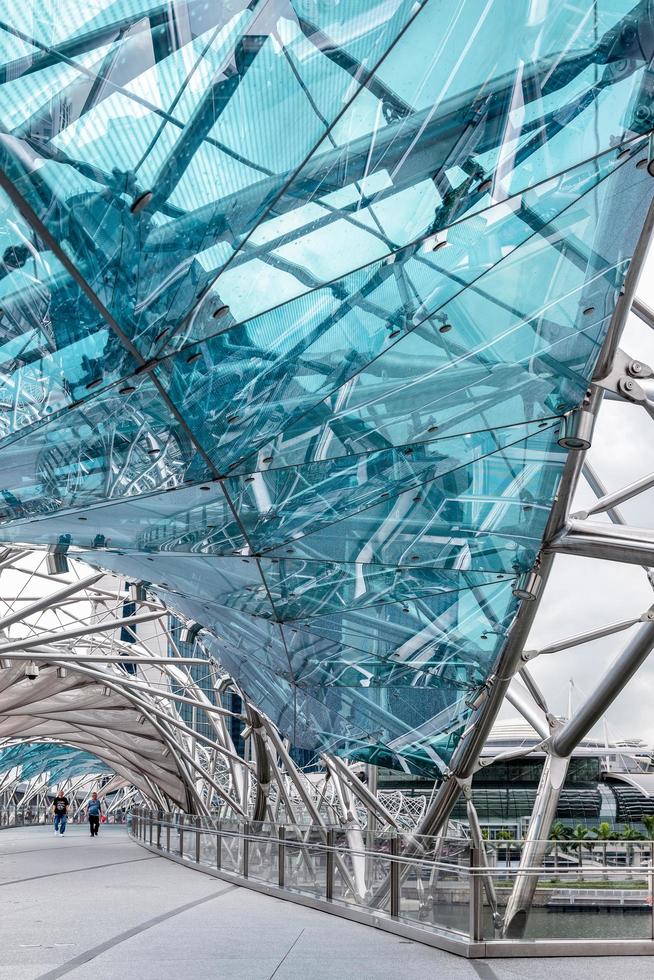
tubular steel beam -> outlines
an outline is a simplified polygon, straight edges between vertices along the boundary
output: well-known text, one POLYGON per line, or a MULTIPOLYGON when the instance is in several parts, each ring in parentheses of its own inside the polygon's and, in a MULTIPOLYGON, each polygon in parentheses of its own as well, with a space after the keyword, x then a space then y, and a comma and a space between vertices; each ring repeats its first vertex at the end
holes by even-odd
POLYGON ((126 626, 134 625, 160 618, 164 614, 160 612, 151 612, 104 622, 90 624, 68 630, 63 630, 55 632, 43 633, 36 636, 27 637, 10 641, 0 644, 0 655, 4 655, 12 651, 20 651, 44 645, 49 643, 64 642, 98 633, 121 629, 126 626))
POLYGON ((547 722, 537 714, 521 695, 520 691, 510 687, 506 693, 505 697, 518 711, 541 738, 548 738, 550 734, 549 728, 547 722))
POLYGON ((654 645, 654 620, 642 625, 636 634, 606 673, 591 695, 576 713, 552 739, 552 750, 562 756, 569 755, 574 748, 588 733, 623 689, 649 655, 654 645))
POLYGON ((17 622, 21 621, 34 614, 55 606, 65 599, 93 585, 100 579, 104 577, 104 573, 100 572, 79 580, 63 587, 55 592, 40 598, 21 608, 8 614, 0 619, 0 630, 5 629, 17 622))
POLYGON ((171 665, 175 664, 208 666, 210 662, 206 659, 189 657, 187 658, 140 656, 135 652, 132 656, 126 655, 96 654, 68 653, 53 646, 42 650, 37 648, 31 649, 29 653, 24 653, 20 650, 11 651, 8 655, 1 646, 0 653, 10 661, 57 661, 63 666, 71 666, 75 664, 98 663, 124 665, 128 663, 137 663, 143 665, 171 665))
POLYGON ((654 472, 632 483, 617 491, 604 495, 597 500, 595 504, 590 507, 586 510, 579 512, 572 516, 581 519, 585 519, 595 514, 609 511, 618 505, 647 490, 654 487, 654 472))
POLYGON ((538 874, 519 873, 523 869, 540 867, 549 845, 548 837, 568 769, 569 759, 549 753, 543 768, 528 830, 522 849, 519 872, 516 877, 514 887, 507 903, 502 934, 503 938, 520 938, 524 933, 535 890, 538 882, 538 874))
POLYGON ((654 310, 653 310, 639 298, 635 298, 632 304, 632 312, 648 326, 654 330, 654 310))
POLYGON ((553 552, 640 565, 654 565, 654 533, 652 529, 626 527, 622 525, 603 524, 571 519, 566 528, 550 541, 547 547, 553 552))
POLYGON ((598 639, 626 630, 637 624, 642 618, 636 618, 582 633, 564 639, 537 650, 524 651, 523 660, 527 662, 544 655, 548 655, 591 642, 598 639))

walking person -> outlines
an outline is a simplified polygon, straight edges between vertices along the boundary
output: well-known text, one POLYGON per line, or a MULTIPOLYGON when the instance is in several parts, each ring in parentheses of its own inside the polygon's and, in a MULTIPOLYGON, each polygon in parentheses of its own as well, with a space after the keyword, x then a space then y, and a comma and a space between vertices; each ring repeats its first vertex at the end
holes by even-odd
POLYGON ((87 806, 87 813, 90 829, 90 835, 97 838, 101 815, 101 802, 98 798, 97 792, 93 792, 90 800, 87 806))
POLYGON ((54 816, 53 824, 55 833, 59 833, 62 837, 66 829, 69 801, 62 789, 60 789, 53 803, 52 809, 54 816))

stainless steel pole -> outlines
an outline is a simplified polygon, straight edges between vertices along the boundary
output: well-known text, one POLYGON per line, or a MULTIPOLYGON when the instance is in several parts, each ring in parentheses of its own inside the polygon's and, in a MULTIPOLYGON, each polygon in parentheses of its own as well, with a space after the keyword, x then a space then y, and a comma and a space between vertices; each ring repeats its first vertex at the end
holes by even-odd
POLYGON ((506 907, 502 934, 503 938, 519 938, 523 936, 538 880, 538 873, 529 873, 528 868, 540 867, 549 844, 548 839, 551 825, 556 813, 561 791, 567 772, 569 760, 550 753, 546 758, 540 780, 527 835, 523 846, 515 883, 506 907))
POLYGON ((572 750, 587 734, 626 685, 648 656, 654 646, 654 620, 643 624, 638 631, 606 673, 594 691, 573 717, 552 738, 552 749, 557 755, 564 756, 569 755, 572 750))

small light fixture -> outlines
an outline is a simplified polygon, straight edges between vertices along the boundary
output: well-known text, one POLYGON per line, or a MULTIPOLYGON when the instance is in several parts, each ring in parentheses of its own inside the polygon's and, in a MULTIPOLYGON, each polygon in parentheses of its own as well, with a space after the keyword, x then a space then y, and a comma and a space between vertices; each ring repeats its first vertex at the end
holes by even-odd
POLYGON ((562 448, 575 451, 587 450, 591 447, 593 429, 596 417, 590 412, 584 409, 578 409, 563 417, 561 424, 558 443, 562 448))
POLYGON ((149 205, 153 199, 153 191, 145 191, 134 199, 130 207, 131 214, 137 215, 149 205))
POLYGON ((229 308, 227 305, 223 305, 214 310, 212 317, 215 319, 219 319, 225 316, 229 312, 229 308))
POLYGON ((65 679, 68 675, 68 669, 63 666, 59 666, 56 671, 57 677, 61 679, 65 679))
POLYGON ((30 661, 25 664, 24 672, 26 678, 33 681, 37 679, 40 673, 40 669, 38 665, 34 661, 30 661))
POLYGON ((102 692, 103 696, 107 697, 111 696, 112 692, 111 690, 108 686, 104 686, 102 690, 102 692))
POLYGON ((512 591, 515 597, 525 601, 533 601, 537 599, 542 585, 542 578, 539 572, 532 569, 519 575, 512 591))
POLYGON ((0 669, 4 670, 9 669, 13 666, 11 660, 7 659, 1 659, 0 662, 0 669))

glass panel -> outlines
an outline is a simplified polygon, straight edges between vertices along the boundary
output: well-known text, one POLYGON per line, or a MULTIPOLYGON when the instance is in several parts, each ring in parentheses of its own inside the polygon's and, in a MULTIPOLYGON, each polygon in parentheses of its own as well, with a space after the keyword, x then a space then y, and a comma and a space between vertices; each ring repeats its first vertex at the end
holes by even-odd
POLYGON ((9 119, 13 140, 2 147, 3 165, 11 180, 61 245, 72 242, 79 271, 146 358, 151 355, 164 334, 191 314, 233 249, 232 242, 247 237, 289 180, 363 84, 422 4, 411 0, 350 0, 339 8, 300 0, 254 5, 247 0, 211 4, 181 1, 173 11, 136 3, 115 3, 100 13, 59 0, 47 13, 31 2, 23 11, 7 10, 0 38, 0 51, 6 60, 0 104, 0 117, 9 119))
POLYGON ((248 877, 277 886, 279 879, 279 846, 278 829, 275 825, 263 823, 250 824, 249 866, 248 877))
MULTIPOLYGON (((177 613, 206 627, 206 646, 293 743, 435 777, 447 766, 519 608, 512 582, 535 561, 567 456, 558 443, 560 418, 583 402, 654 192, 643 137, 651 126, 648 5, 628 0, 552 0, 548 5, 394 0, 184 2, 151 8, 135 0, 98 4, 0 0, 0 368, 0 540, 68 549, 90 563, 148 583, 177 613)), ((225 861, 240 873, 243 848, 235 838, 225 845, 225 861)), ((323 874, 324 854, 313 837, 306 844, 323 874)), ((387 857, 384 853, 366 873, 376 880, 387 857)), ((272 875, 263 851, 251 860, 272 875)))
MULTIPOLYGON (((420 837, 421 853, 418 857, 412 857, 401 863, 400 886, 400 918, 418 923, 422 926, 456 931, 465 935, 469 935, 470 917, 469 909, 470 899, 469 846, 463 842, 446 841, 441 842, 434 838, 420 837)), ((406 838, 402 843, 401 852, 416 850, 406 838)))

